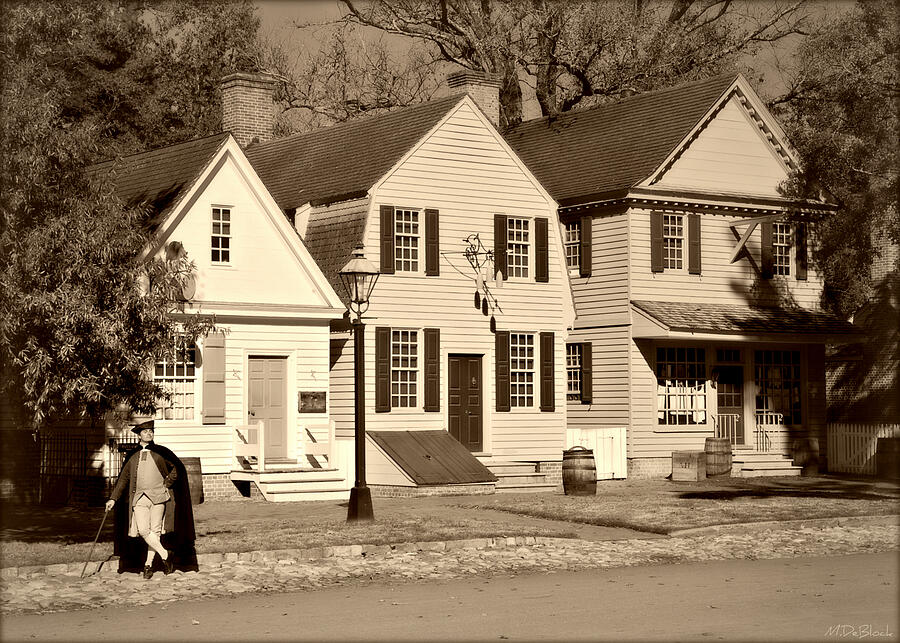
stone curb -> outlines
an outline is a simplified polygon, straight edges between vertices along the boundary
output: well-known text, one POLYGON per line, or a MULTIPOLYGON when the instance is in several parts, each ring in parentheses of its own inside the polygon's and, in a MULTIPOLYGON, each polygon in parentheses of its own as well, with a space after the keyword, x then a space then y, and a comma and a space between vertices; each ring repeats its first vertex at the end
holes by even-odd
MULTIPOLYGON (((328 546, 300 549, 260 550, 236 553, 210 553, 197 555, 198 564, 206 569, 217 568, 230 563, 292 563, 319 559, 414 554, 424 552, 439 552, 468 549, 495 549, 552 544, 562 542, 573 542, 578 539, 571 539, 536 536, 511 536, 443 541, 429 541, 376 545, 372 544, 328 546)), ((117 576, 117 565, 114 560, 89 562, 85 570, 85 562, 2 568, 0 572, 0 580, 19 578, 27 579, 42 575, 80 576, 84 568, 85 578, 95 575, 106 576, 117 576)))
POLYGON ((745 532, 752 531, 764 531, 774 529, 791 529, 841 527, 869 525, 881 525, 896 526, 900 525, 900 515, 877 515, 873 516, 838 517, 828 518, 753 522, 747 523, 735 523, 677 530, 672 531, 665 535, 672 537, 710 535, 725 533, 739 529, 745 532))
MULTIPOLYGON (((581 542, 578 538, 563 538, 536 536, 512 536, 442 541, 427 541, 377 545, 364 544, 240 552, 198 554, 198 564, 209 569, 235 563, 291 563, 320 559, 397 555, 470 549, 493 549, 581 542)), ((761 531, 773 529, 791 529, 856 526, 865 525, 900 525, 900 515, 883 515, 746 523, 739 523, 675 530, 665 535, 671 537, 714 535, 740 529, 744 531, 761 531)), ((27 579, 42 575, 80 576, 84 568, 85 578, 95 575, 114 576, 118 573, 115 561, 90 561, 85 568, 85 562, 2 568, 0 572, 0 580, 20 578, 27 579)))

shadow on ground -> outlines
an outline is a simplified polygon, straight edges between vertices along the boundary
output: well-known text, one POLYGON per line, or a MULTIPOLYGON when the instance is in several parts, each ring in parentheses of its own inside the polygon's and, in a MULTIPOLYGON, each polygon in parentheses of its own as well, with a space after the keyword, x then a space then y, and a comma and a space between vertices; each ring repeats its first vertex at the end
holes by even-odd
POLYGON ((715 484, 715 488, 686 491, 672 491, 681 499, 731 500, 741 498, 819 498, 853 500, 883 500, 900 499, 900 486, 895 482, 870 479, 856 479, 832 477, 819 477, 799 478, 750 478, 708 479, 707 483, 715 484))

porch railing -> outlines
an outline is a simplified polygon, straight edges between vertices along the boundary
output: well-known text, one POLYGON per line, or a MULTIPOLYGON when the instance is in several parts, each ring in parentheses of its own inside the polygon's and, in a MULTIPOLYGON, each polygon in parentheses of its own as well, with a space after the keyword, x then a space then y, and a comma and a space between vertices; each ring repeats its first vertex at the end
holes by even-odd
POLYGON ((720 438, 727 438, 733 446, 737 444, 737 433, 741 415, 737 414, 719 414, 714 416, 715 437, 720 438))
POLYGON ((335 424, 333 420, 327 420, 320 423, 312 423, 306 424, 302 427, 303 447, 304 455, 311 456, 323 456, 331 467, 333 462, 332 451, 335 433, 335 424))
POLYGON ((260 473, 265 470, 265 430, 264 421, 256 424, 236 426, 233 435, 233 452, 238 468, 251 468, 255 464, 260 473))
POLYGON ((772 440, 767 427, 778 427, 783 425, 783 414, 779 413, 766 411, 766 412, 756 412, 756 450, 763 452, 769 452, 772 448, 772 440))

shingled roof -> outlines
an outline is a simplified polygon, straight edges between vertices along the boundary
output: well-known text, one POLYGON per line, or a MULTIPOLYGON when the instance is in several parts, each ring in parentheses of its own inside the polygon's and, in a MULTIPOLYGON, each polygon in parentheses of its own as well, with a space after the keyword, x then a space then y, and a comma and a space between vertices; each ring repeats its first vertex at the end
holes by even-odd
POLYGON ((130 206, 149 205, 154 213, 153 221, 158 222, 165 219, 190 189, 211 161, 228 139, 229 133, 221 133, 101 163, 90 167, 89 172, 99 178, 109 178, 115 186, 116 194, 130 206))
POLYGON ((629 97, 618 102, 525 122, 506 133, 506 140, 556 201, 562 206, 580 204, 625 191, 648 177, 668 156, 734 82, 737 77, 731 75, 717 77, 629 97))
POLYGON ((734 334, 802 334, 839 335, 858 334, 858 329, 854 325, 828 313, 797 308, 769 307, 754 307, 737 305, 644 301, 631 301, 634 306, 648 315, 671 331, 734 334))
POLYGON ((371 117, 249 146, 245 151, 252 165, 282 209, 289 210, 309 203, 320 205, 362 196, 454 106, 463 98, 460 94, 371 117))

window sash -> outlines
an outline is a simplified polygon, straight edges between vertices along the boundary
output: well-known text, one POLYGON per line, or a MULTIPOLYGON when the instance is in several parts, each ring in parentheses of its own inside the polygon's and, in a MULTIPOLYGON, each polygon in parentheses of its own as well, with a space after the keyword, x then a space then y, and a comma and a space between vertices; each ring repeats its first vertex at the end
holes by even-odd
POLYGON ((569 271, 576 272, 580 271, 581 261, 581 222, 579 221, 565 223, 564 234, 564 241, 566 260, 566 264, 569 271))
POLYGON ((798 425, 802 423, 802 378, 800 352, 788 350, 757 350, 754 354, 755 383, 757 387, 755 410, 757 415, 781 416, 781 425, 798 425))
POLYGON ((231 216, 231 208, 213 207, 212 212, 211 241, 211 261, 214 263, 230 263, 231 216))
POLYGON ((510 333, 510 406, 522 408, 534 406, 534 372, 535 366, 534 335, 526 333, 510 333))
POLYGON ((507 221, 507 269, 509 278, 529 278, 530 229, 530 223, 529 219, 513 218, 509 217, 507 221))
POLYGON ((414 272, 419 271, 420 239, 420 212, 416 210, 396 209, 394 214, 395 254, 395 271, 414 272))
POLYGON ((773 241, 772 245, 773 253, 773 271, 775 275, 791 276, 791 257, 792 235, 791 225, 788 223, 779 223, 777 222, 773 224, 773 241))
POLYGON ((416 408, 418 399, 419 360, 418 355, 418 330, 391 330, 391 408, 416 408))
POLYGON ((706 382, 706 356, 704 348, 677 347, 658 347, 656 365, 657 387, 657 410, 658 424, 669 426, 706 424, 708 420, 708 412, 706 382))
POLYGON ((567 399, 572 399, 577 400, 581 399, 582 387, 582 345, 579 343, 566 344, 566 363, 567 385, 567 399))
POLYGON ((196 376, 196 346, 192 343, 188 343, 182 336, 173 340, 174 344, 172 356, 165 355, 155 363, 154 372, 154 382, 172 394, 172 399, 161 398, 157 399, 157 408, 154 418, 160 420, 195 420, 196 396, 195 392, 196 376))
POLYGON ((664 215, 663 220, 663 267, 666 269, 683 269, 684 265, 684 226, 683 215, 664 215))

